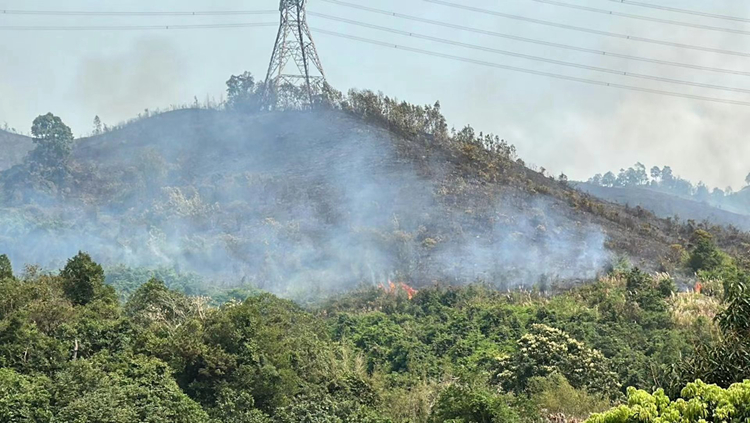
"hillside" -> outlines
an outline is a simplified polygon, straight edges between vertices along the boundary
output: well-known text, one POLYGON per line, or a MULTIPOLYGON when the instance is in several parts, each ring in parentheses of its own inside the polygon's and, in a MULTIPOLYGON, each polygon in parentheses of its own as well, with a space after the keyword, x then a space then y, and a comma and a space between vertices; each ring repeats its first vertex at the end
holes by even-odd
MULTIPOLYGON (((707 221, 717 225, 734 226, 745 231, 750 230, 750 215, 741 214, 719 208, 705 202, 696 201, 645 187, 608 187, 593 185, 586 182, 574 185, 580 190, 602 199, 631 207, 639 206, 652 212, 663 219, 677 216, 682 220, 707 221)), ((737 193, 737 197, 745 192, 737 193)))
POLYGON ((0 151, 3 151, 0 155, 0 171, 7 169, 21 162, 24 157, 33 147, 33 143, 31 138, 24 136, 1 130, 0 131, 0 151))
MULTIPOLYGON (((390 100, 365 92, 351 94, 339 108, 319 112, 247 113, 195 109, 170 112, 134 122, 118 130, 76 141, 69 164, 69 175, 57 185, 31 178, 20 167, 3 175, 7 203, 0 224, 0 241, 15 264, 37 263, 54 268, 81 249, 92 252, 104 265, 167 266, 231 284, 247 284, 285 295, 299 296, 398 279, 420 286, 438 282, 461 283, 486 280, 502 288, 564 285, 590 279, 603 272, 616 256, 622 256, 649 270, 668 270, 678 263, 672 245, 684 244, 693 230, 647 212, 604 202, 525 167, 506 142, 466 128, 450 136, 439 110, 395 103, 385 108, 390 100)), ((729 241, 733 246, 745 238, 735 233, 729 241)))
POLYGON ((749 416, 750 383, 740 381, 750 372, 748 234, 735 228, 658 218, 643 207, 621 205, 584 193, 565 181, 528 169, 505 140, 467 128, 449 132, 438 106, 416 107, 367 92, 351 92, 332 107, 311 112, 252 112, 188 109, 140 119, 111 132, 79 140, 53 114, 42 116, 36 149, 23 162, 0 173, 0 407, 0 421, 225 422, 439 423, 446 422, 588 423, 672 420, 722 422, 749 416))

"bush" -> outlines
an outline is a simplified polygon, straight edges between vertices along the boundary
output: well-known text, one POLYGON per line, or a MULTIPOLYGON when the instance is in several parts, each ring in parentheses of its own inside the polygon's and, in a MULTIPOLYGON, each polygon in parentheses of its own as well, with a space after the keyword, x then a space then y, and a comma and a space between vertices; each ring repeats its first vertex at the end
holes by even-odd
POLYGON ((613 395, 619 390, 616 374, 610 370, 609 361, 597 350, 588 348, 582 343, 572 338, 561 330, 540 324, 534 324, 530 331, 518 340, 519 348, 513 355, 501 357, 498 362, 499 371, 496 379, 505 390, 519 393, 525 391, 531 378, 538 377, 546 377, 556 373, 564 376, 577 389, 585 388, 595 392, 613 395))
POLYGON ((663 390, 659 389, 652 395, 645 391, 632 388, 628 388, 628 400, 626 405, 621 405, 604 413, 593 415, 586 423, 663 423, 673 422, 686 423, 706 423, 743 422, 750 419, 750 381, 735 384, 726 389, 697 380, 687 385, 681 392, 681 397, 672 402, 665 394, 663 390))
POLYGON ((599 395, 589 393, 585 390, 573 388, 564 376, 556 373, 544 378, 538 377, 530 379, 528 389, 532 402, 538 409, 541 415, 562 415, 575 418, 586 418, 592 413, 606 411, 610 406, 610 401, 599 395))
POLYGON ((434 423, 509 423, 521 421, 519 417, 509 405, 506 397, 492 392, 488 389, 464 386, 454 384, 445 389, 440 395, 434 407, 430 421, 434 423))

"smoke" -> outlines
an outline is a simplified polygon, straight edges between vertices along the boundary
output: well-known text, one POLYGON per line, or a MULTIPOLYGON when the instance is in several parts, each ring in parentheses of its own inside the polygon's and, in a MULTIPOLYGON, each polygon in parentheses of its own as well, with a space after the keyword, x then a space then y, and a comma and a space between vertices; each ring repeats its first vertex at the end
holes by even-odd
POLYGON ((150 37, 139 39, 132 44, 129 49, 112 53, 85 57, 81 61, 72 94, 88 109, 97 111, 106 121, 118 121, 142 112, 148 105, 162 104, 177 98, 185 98, 185 86, 184 81, 187 75, 188 61, 179 51, 172 41, 162 38, 150 37))
POLYGON ((119 131, 80 141, 73 160, 79 169, 77 190, 62 201, 29 192, 17 193, 22 203, 4 209, 0 219, 0 252, 8 252, 14 264, 37 263, 57 269, 79 250, 85 250, 104 265, 167 266, 227 284, 248 283, 284 296, 298 296, 313 292, 333 292, 395 278, 419 286, 435 282, 466 283, 482 280, 507 288, 591 278, 607 263, 603 231, 555 200, 524 195, 511 188, 490 192, 479 182, 459 177, 446 160, 437 157, 419 165, 397 147, 409 142, 336 113, 297 114, 293 113, 240 116, 227 112, 186 110, 162 115, 136 123, 119 131), (448 195, 445 190, 461 191, 459 196, 448 195))

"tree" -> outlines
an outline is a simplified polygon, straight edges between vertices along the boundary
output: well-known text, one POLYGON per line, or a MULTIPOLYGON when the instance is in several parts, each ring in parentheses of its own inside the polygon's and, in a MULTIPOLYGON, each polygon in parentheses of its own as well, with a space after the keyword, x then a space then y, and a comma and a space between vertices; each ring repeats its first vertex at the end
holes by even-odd
POLYGON ((434 423, 443 422, 465 422, 492 423, 499 422, 510 423, 522 420, 509 406, 505 398, 487 389, 462 386, 454 384, 442 391, 435 405, 430 421, 434 423))
POLYGON ((507 391, 522 392, 526 389, 530 378, 538 376, 545 377, 555 373, 562 374, 574 388, 584 388, 591 391, 606 394, 615 394, 620 388, 616 374, 610 370, 610 363, 600 351, 588 347, 561 330, 542 324, 534 324, 529 332, 518 340, 519 349, 516 353, 499 357, 497 362, 498 370, 496 381, 507 391))
POLYGON ((600 186, 602 185, 602 178, 603 178, 602 174, 599 173, 590 178, 588 182, 593 185, 600 186))
POLYGON ((710 271, 715 269, 721 265, 723 261, 722 255, 715 244, 711 234, 703 230, 696 230, 692 235, 690 241, 693 248, 687 264, 694 271, 705 270, 710 271))
POLYGON ((0 280, 13 278, 13 272, 11 263, 7 255, 3 254, 0 257, 0 280))
POLYGON ((44 385, 44 379, 31 377, 19 374, 10 369, 0 368, 0 421, 7 423, 35 423, 50 422, 53 415, 50 411, 50 395, 44 385))
POLYGON ((235 110, 246 112, 259 110, 261 103, 261 94, 263 84, 256 84, 254 78, 250 72, 245 72, 240 75, 232 75, 226 83, 228 96, 227 103, 228 108, 235 110))
POLYGON ((36 147, 31 154, 32 161, 36 164, 44 168, 53 169, 59 169, 64 167, 66 161, 70 154, 74 138, 71 129, 58 117, 49 112, 48 114, 37 117, 33 122, 31 130, 36 147))
POLYGON ((652 423, 682 422, 686 423, 743 422, 747 420, 750 415, 750 381, 734 384, 725 390, 716 385, 709 385, 699 379, 685 387, 681 392, 680 398, 672 402, 662 389, 658 389, 653 395, 643 390, 639 390, 632 387, 628 388, 628 397, 625 405, 620 405, 604 413, 592 415, 586 422, 591 423, 629 423, 633 422, 652 423))
POLYGON ((634 168, 632 168, 632 172, 630 176, 630 181, 632 185, 644 185, 648 183, 648 175, 646 172, 646 166, 639 162, 634 165, 634 168))
POLYGON ((96 115, 93 122, 94 129, 93 132, 94 135, 99 135, 103 133, 101 118, 97 115, 96 115))
POLYGON ((698 201, 706 201, 710 198, 710 193, 707 186, 706 186, 701 180, 696 187, 696 190, 694 195, 698 201))
POLYGON ((114 296, 114 292, 108 293, 104 283, 104 273, 102 267, 93 261, 89 255, 80 251, 76 256, 70 259, 60 274, 63 279, 63 288, 66 296, 76 305, 86 305, 102 294, 109 294, 114 296))
POLYGON ((657 180, 661 178, 662 172, 660 168, 656 166, 655 166, 651 168, 650 173, 651 177, 655 180, 657 180))
POLYGON ((610 187, 614 186, 616 182, 616 178, 614 174, 610 171, 605 174, 602 178, 602 185, 605 186, 610 187))

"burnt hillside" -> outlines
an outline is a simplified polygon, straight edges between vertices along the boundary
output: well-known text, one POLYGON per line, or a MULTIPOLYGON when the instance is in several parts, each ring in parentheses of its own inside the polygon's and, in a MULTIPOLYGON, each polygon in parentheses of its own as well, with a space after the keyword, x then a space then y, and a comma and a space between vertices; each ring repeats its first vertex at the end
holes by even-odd
POLYGON ((645 187, 608 187, 598 186, 586 183, 575 184, 578 189, 600 198, 620 204, 632 207, 640 207, 650 210, 658 216, 666 218, 677 216, 682 220, 707 221, 717 225, 734 226, 745 231, 750 230, 750 216, 723 209, 707 203, 681 197, 645 187))
POLYGON ((429 108, 423 123, 406 122, 352 106, 341 110, 252 114, 210 110, 180 110, 141 120, 109 133, 76 141, 70 165, 70 178, 40 194, 37 190, 14 190, 19 173, 5 172, 6 202, 0 227, 0 242, 16 263, 45 261, 50 266, 84 248, 106 264, 121 263, 140 266, 169 265, 217 279, 246 282, 281 293, 317 288, 324 291, 397 277, 418 285, 442 282, 490 281, 500 287, 573 282, 594 277, 620 254, 649 269, 670 268, 674 244, 683 243, 690 230, 672 221, 660 219, 640 208, 627 208, 597 199, 525 167, 505 142, 467 129, 451 135, 444 129, 444 121, 429 108))

